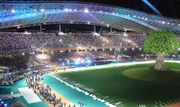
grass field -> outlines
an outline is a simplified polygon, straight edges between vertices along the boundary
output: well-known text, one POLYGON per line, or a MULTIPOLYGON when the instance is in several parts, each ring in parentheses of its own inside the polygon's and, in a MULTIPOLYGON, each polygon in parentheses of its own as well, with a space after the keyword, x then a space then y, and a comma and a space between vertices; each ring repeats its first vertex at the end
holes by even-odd
POLYGON ((105 100, 116 105, 126 107, 160 107, 168 105, 173 103, 180 102, 180 64, 174 63, 167 63, 167 65, 171 68, 169 71, 165 72, 157 72, 150 69, 152 65, 153 64, 133 65, 131 66, 117 67, 102 69, 91 70, 62 73, 55 74, 55 75, 65 79, 70 82, 76 84, 74 83, 79 83, 82 89, 83 88, 88 88, 92 90, 93 89, 92 93, 105 100), (142 106, 145 105, 147 106, 142 106))

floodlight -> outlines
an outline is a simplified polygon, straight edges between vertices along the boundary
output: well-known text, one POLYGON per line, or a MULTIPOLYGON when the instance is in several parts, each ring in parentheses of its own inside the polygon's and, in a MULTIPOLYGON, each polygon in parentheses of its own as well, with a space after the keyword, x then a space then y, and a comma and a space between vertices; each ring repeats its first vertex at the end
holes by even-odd
POLYGON ((64 32, 60 32, 57 34, 62 35, 66 35, 64 32))
POLYGON ((38 54, 37 53, 36 58, 40 60, 44 60, 49 59, 49 55, 45 54, 38 54))
POLYGON ((12 9, 11 12, 14 13, 16 12, 15 9, 12 9))
POLYGON ((40 9, 41 13, 42 12, 46 11, 44 9, 40 9))
POLYGON ((89 10, 88 9, 84 9, 85 14, 86 13, 89 13, 89 10))

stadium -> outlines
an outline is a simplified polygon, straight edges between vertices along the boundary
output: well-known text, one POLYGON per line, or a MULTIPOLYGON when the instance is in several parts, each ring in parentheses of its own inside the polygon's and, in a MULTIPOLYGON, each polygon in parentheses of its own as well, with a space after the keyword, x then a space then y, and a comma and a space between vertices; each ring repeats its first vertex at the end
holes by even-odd
POLYGON ((102 2, 97 0, 81 1, 39 0, 2 0, 0 3, 0 107, 180 107, 180 42, 180 16, 177 11, 180 1, 175 2, 168 0, 168 3, 159 2, 159 9, 157 6, 158 1, 148 0, 131 0, 126 0, 119 2, 115 0, 111 0, 102 2))

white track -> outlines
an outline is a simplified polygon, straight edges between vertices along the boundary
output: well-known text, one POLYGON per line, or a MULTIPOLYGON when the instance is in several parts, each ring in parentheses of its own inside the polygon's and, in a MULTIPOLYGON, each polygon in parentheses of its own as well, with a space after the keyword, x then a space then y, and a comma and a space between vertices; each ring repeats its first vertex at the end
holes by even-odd
POLYGON ((22 87, 24 88, 18 88, 18 89, 23 97, 25 98, 28 103, 34 103, 41 102, 41 99, 35 94, 33 90, 27 87, 22 87))

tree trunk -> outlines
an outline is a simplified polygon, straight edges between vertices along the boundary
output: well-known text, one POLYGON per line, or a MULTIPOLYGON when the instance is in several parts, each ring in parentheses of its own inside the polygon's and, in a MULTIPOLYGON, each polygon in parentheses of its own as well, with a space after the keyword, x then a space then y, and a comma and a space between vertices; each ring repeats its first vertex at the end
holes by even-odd
POLYGON ((156 62, 154 68, 155 70, 160 71, 166 71, 167 69, 164 62, 165 54, 164 53, 160 53, 156 55, 156 62))

